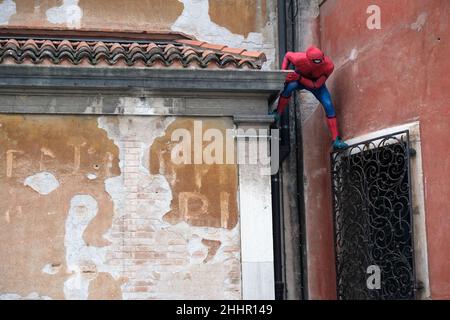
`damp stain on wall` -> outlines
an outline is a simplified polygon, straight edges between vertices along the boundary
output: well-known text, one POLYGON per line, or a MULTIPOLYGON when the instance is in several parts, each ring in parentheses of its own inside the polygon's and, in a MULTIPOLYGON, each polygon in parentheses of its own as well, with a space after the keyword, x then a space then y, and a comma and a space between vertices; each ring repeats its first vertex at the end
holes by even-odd
MULTIPOLYGON (((187 297, 229 299, 240 299, 240 242, 237 208, 237 176, 236 165, 172 165, 166 151, 172 147, 171 134, 177 127, 192 130, 194 118, 122 116, 0 115, 0 272, 0 299, 179 299, 187 297)), ((220 131, 234 127, 231 119, 204 119, 204 130, 215 127, 220 131)))
POLYGON ((96 117, 52 116, 28 116, 0 115, 0 255, 1 267, 0 287, 1 292, 15 294, 25 297, 34 292, 56 299, 64 298, 64 283, 71 273, 66 260, 66 248, 64 239, 67 234, 66 222, 73 197, 78 195, 89 194, 98 205, 96 213, 80 235, 78 240, 91 247, 102 247, 110 243, 102 236, 110 228, 112 217, 112 201, 104 189, 103 180, 119 174, 118 159, 118 149, 107 137, 104 131, 98 128, 96 117), (89 180, 85 175, 93 173, 97 175, 97 180, 89 180))
POLYGON ((221 26, 225 27, 233 33, 242 35, 242 36, 247 37, 250 32, 261 32, 268 21, 268 14, 266 4, 266 0, 228 0, 224 2, 223 0, 209 0, 209 15, 211 20, 221 26))
POLYGON ((170 26, 182 12, 183 6, 178 0, 137 0, 121 1, 117 0, 101 1, 77 0, 22 0, 18 1, 6 0, 0 6, 0 24, 7 24, 11 26, 38 27, 58 27, 100 29, 110 29, 131 31, 142 30, 169 30, 170 26))
MULTIPOLYGON (((172 160, 172 150, 179 142, 170 140, 175 129, 184 128, 194 137, 194 118, 180 118, 173 122, 167 129, 164 136, 156 139, 150 150, 150 173, 164 175, 171 186, 172 194, 171 209, 163 218, 172 224, 184 221, 193 226, 202 226, 231 229, 237 224, 237 166, 233 164, 175 164, 172 160)), ((202 126, 203 132, 211 128, 219 129, 226 137, 225 130, 233 127, 231 121, 220 120, 202 119, 202 126)), ((192 144, 190 159, 194 159, 195 148, 192 144)), ((203 150, 210 142, 202 142, 203 150)), ((227 149, 223 145, 223 150, 227 149)))

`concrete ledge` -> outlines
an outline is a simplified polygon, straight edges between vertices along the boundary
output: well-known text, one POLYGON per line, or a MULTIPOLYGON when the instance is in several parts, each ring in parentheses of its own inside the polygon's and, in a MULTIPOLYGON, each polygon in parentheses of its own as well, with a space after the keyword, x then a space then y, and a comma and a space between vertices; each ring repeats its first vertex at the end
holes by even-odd
POLYGON ((164 116, 173 115, 198 116, 224 116, 247 115, 253 119, 256 115, 262 116, 267 114, 267 101, 264 96, 256 97, 237 97, 233 95, 215 97, 211 96, 207 97, 193 94, 184 96, 176 95, 155 95, 148 92, 137 94, 122 92, 115 93, 109 92, 96 93, 91 91, 80 92, 69 89, 56 91, 44 90, 37 92, 30 90, 5 91, 0 88, 0 113, 45 114, 77 114, 122 115, 134 115, 149 116, 160 115, 164 116))
POLYGON ((282 88, 284 80, 284 73, 279 71, 232 70, 172 69, 133 68, 127 67, 122 68, 94 67, 67 67, 20 65, 0 65, 0 87, 5 88, 23 87, 78 88, 111 90, 124 89, 146 89, 176 92, 197 91, 214 92, 230 92, 274 94, 282 88))
POLYGON ((244 115, 248 118, 235 118, 235 122, 269 123, 274 120, 267 115, 269 98, 277 93, 283 85, 285 73, 276 71, 173 69, 68 67, 16 65, 0 65, 0 113, 91 114, 140 115, 238 116, 244 115))
POLYGON ((269 124, 274 122, 275 118, 273 115, 260 115, 255 114, 251 115, 235 115, 233 118, 235 123, 238 124, 269 124))

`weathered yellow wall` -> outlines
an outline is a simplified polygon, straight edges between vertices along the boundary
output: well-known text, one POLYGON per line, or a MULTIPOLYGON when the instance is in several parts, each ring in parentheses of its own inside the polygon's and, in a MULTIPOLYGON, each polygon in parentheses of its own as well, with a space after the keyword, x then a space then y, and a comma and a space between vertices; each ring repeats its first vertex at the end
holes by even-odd
POLYGON ((0 3, 0 26, 16 28, 43 28, 104 30, 142 32, 161 31, 180 31, 204 41, 236 47, 265 52, 268 59, 265 68, 275 68, 273 64, 276 58, 276 0, 130 0, 126 1, 112 0, 100 0, 94 1, 84 0, 5 0, 0 3))
MULTIPOLYGON (((7 24, 11 26, 26 27, 70 27, 94 29, 130 30, 134 31, 151 30, 169 30, 177 18, 182 14, 184 6, 183 1, 175 0, 129 0, 125 1, 115 0, 100 1, 82 0, 13 0, 3 1, 5 8, 8 3, 10 8, 15 6, 15 10, 11 11, 7 24), (63 21, 56 22, 57 18, 63 21)), ((268 19, 266 0, 211 0, 207 0, 202 6, 209 5, 209 14, 212 21, 228 29, 234 33, 246 36, 251 32, 260 32, 268 19)))
MULTIPOLYGON (((178 120, 167 128, 165 136, 158 139, 152 144, 150 169, 153 174, 164 174, 172 187, 172 200, 171 211, 164 217, 173 224, 183 221, 196 226, 210 226, 231 229, 237 225, 237 203, 235 197, 237 186, 237 174, 235 165, 186 164, 175 165, 171 160, 171 154, 168 149, 172 146, 171 137, 175 129, 184 128, 190 132, 194 132, 194 121, 188 118, 178 120), (211 214, 205 216, 202 212, 207 209, 211 214), (189 211, 185 206, 189 202, 189 211), (177 179, 173 179, 175 175, 177 179)), ((197 121, 201 120, 204 131, 211 129, 220 129, 225 135, 225 131, 230 124, 223 120, 207 120, 196 118, 197 121)), ((194 159, 194 149, 191 149, 191 159, 194 159)), ((203 142, 204 149, 210 142, 203 142)))
POLYGON ((117 0, 99 1, 82 0, 78 1, 66 1, 66 6, 62 0, 37 1, 33 0, 16 0, 16 13, 11 16, 9 20, 9 26, 32 27, 78 27, 90 29, 141 30, 169 30, 170 26, 182 12, 184 6, 177 0, 135 0, 121 1, 117 0), (51 22, 58 18, 65 20, 60 22, 51 22), (79 19, 80 23, 76 23, 79 19))
MULTIPOLYGON (((170 159, 170 151, 177 143, 171 141, 171 133, 179 127, 193 132, 193 118, 121 116, 117 117, 37 115, 0 115, 0 298, 105 299, 136 298, 216 298, 240 298, 240 256, 237 203, 237 169, 235 165, 174 165, 170 159)), ((230 119, 209 118, 203 120, 203 130, 213 127, 223 131, 234 126, 230 119)))
MULTIPOLYGON (((176 128, 193 129, 194 118, 123 116, 117 117, 38 115, 21 116, 0 114, 0 298, 50 298, 105 299, 160 298, 236 299, 241 297, 240 247, 237 200, 237 169, 235 165, 173 165, 168 156, 173 145, 169 138, 176 128)), ((136 0, 127 1, 105 0, 2 0, 0 4, 0 27, 32 29, 43 28, 130 31, 181 31, 204 41, 264 52, 268 59, 263 68, 275 68, 276 36, 275 0, 136 0)), ((223 118, 203 119, 204 130, 213 127, 223 130, 233 127, 232 120, 223 118)))
POLYGON ((209 14, 213 22, 225 27, 234 33, 246 36, 251 32, 261 32, 268 20, 268 14, 266 2, 265 0, 209 0, 209 14))
POLYGON ((104 187, 104 179, 119 174, 118 161, 118 149, 107 137, 103 130, 98 130, 96 118, 16 116, 0 115, 0 124, 0 266, 1 270, 0 285, 0 293, 16 293, 23 296, 35 292, 55 298, 63 298, 63 284, 65 277, 65 251, 64 244, 65 222, 72 197, 77 194, 91 194, 101 205, 98 213, 84 233, 86 243, 93 246, 104 246, 107 242, 100 236, 110 228, 113 214, 113 204, 104 187), (56 190, 47 195, 42 195, 24 184, 25 178, 39 172, 50 172, 56 177, 60 185, 56 190), (41 271, 48 264, 60 271, 56 274, 51 276, 41 271), (96 173, 97 179, 90 182, 85 176, 89 173, 96 173))

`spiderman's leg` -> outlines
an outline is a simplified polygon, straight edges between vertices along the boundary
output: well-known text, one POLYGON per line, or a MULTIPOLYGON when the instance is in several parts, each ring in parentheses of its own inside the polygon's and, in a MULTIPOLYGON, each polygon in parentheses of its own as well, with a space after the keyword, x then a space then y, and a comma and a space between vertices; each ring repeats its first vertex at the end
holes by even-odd
POLYGON ((331 96, 325 84, 319 88, 311 90, 315 97, 320 101, 323 106, 325 111, 328 118, 335 117, 336 117, 335 109, 333 104, 332 101, 331 96))
POLYGON ((296 90, 302 89, 304 87, 297 81, 293 81, 286 84, 280 96, 278 103, 277 110, 278 115, 282 115, 286 107, 289 103, 290 98, 293 92, 296 90))
POLYGON ((311 90, 311 91, 315 96, 321 103, 323 107, 327 117, 327 123, 332 136, 332 140, 335 141, 339 134, 337 123, 335 110, 331 98, 331 96, 325 84, 323 86, 317 89, 311 90))

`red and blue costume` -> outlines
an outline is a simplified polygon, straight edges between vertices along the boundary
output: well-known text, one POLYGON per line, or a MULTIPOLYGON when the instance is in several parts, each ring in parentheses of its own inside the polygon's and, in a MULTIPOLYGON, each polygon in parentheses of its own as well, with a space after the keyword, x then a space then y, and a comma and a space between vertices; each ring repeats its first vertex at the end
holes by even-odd
POLYGON ((323 106, 327 116, 327 123, 332 136, 333 146, 337 149, 343 149, 347 148, 347 144, 340 139, 339 135, 335 110, 331 98, 331 96, 325 84, 326 81, 334 69, 334 65, 330 58, 324 55, 320 49, 313 47, 309 47, 306 52, 287 52, 282 63, 282 70, 288 70, 290 63, 295 67, 295 72, 290 72, 287 76, 285 86, 280 96, 277 109, 278 116, 283 114, 284 110, 288 104, 293 91, 305 89, 309 91, 320 101, 323 106))

